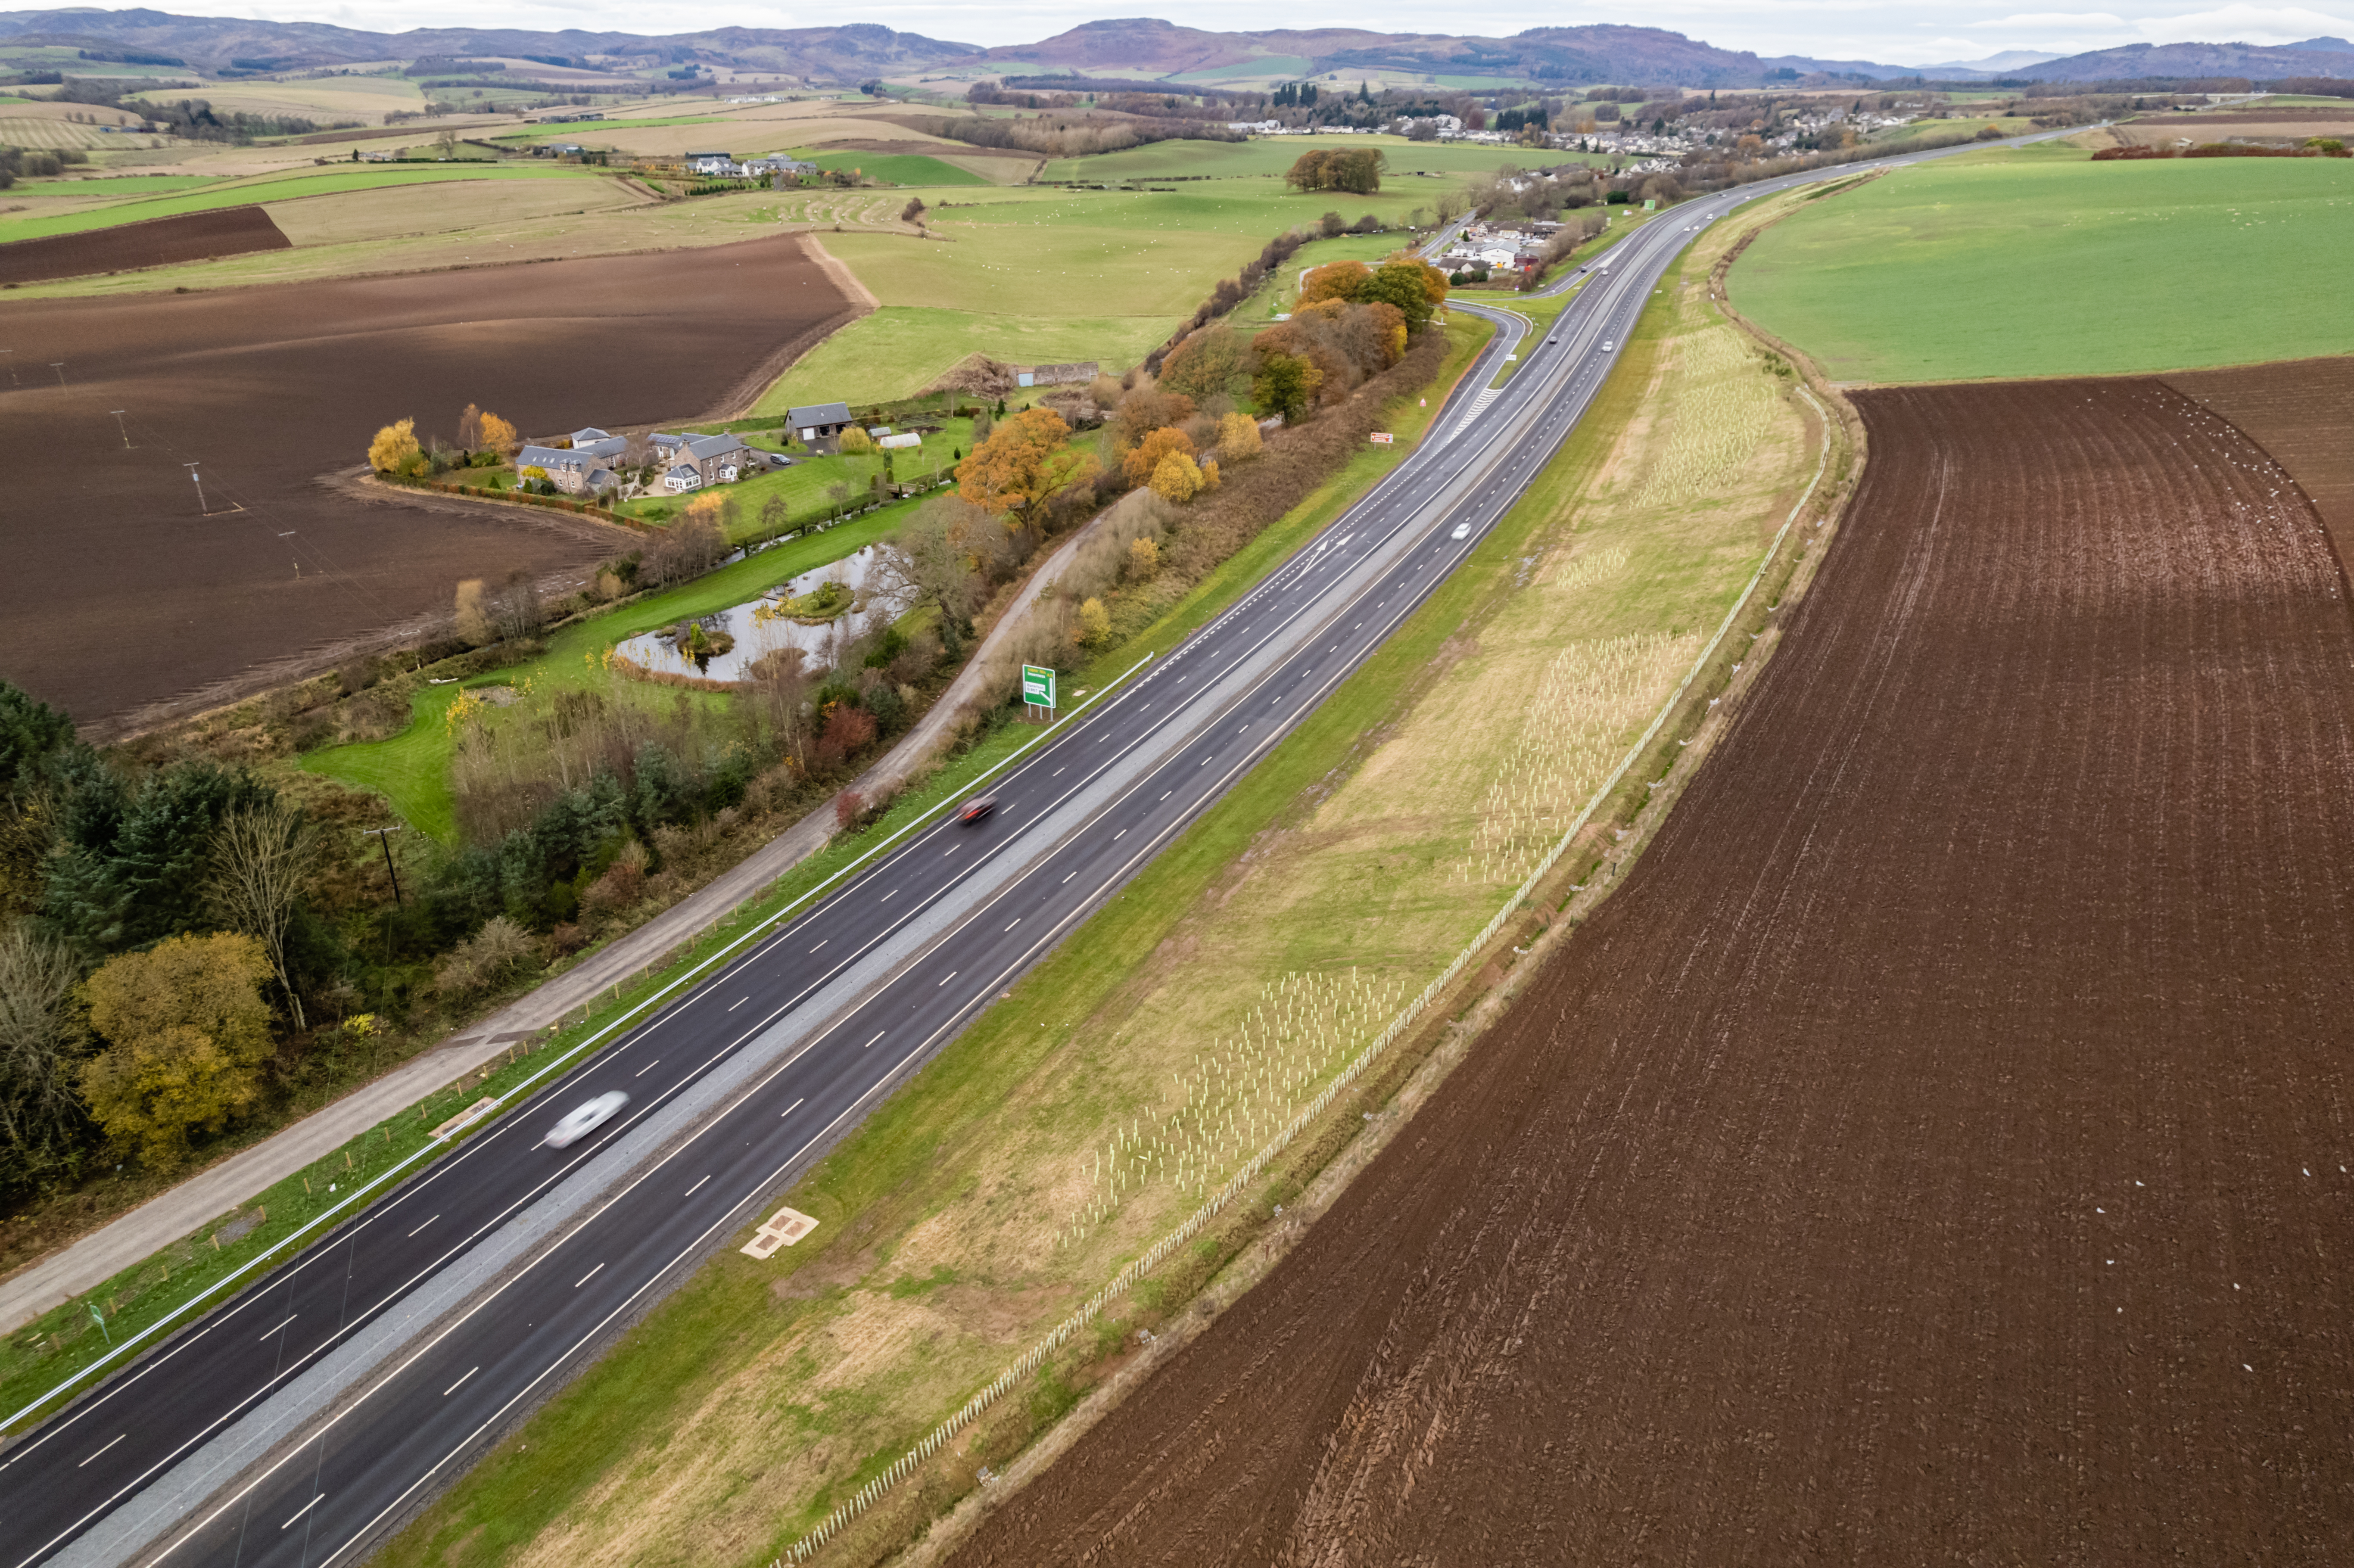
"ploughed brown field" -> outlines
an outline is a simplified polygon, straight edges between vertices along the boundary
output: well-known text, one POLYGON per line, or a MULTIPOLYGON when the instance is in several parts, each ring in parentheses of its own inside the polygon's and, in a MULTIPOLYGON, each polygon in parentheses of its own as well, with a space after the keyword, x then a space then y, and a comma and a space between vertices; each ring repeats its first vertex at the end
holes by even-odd
POLYGON ((983 1518, 959 1563, 2325 1563, 2354 1558, 2354 635, 2341 568, 2307 499, 2237 429, 2156 379, 1891 389, 1860 395, 1872 446, 1862 490, 1778 653, 1637 871, 1286 1260, 1034 1481, 983 1518))
POLYGON ((260 206, 248 206, 208 210, 90 230, 0 244, 0 283, 24 283, 290 248, 292 243, 260 206))
POLYGON ((610 526, 542 510, 372 501, 323 477, 362 462, 375 429, 405 415, 447 438, 469 400, 504 415, 528 436, 688 418, 739 407, 796 351, 852 313, 850 303, 792 236, 708 249, 228 291, 111 299, 0 302, 0 342, 14 381, 0 387, 14 456, 5 498, 8 569, 0 573, 0 675, 67 709, 94 735, 229 694, 421 616, 446 611, 459 579, 578 569, 629 548, 630 536, 610 526), (210 516, 200 515, 188 462, 197 461, 210 516))
POLYGON ((2338 356, 2273 365, 2175 373, 2164 378, 2169 387, 2222 415, 2286 469, 2318 508, 2342 560, 2354 560, 2354 357, 2338 356))

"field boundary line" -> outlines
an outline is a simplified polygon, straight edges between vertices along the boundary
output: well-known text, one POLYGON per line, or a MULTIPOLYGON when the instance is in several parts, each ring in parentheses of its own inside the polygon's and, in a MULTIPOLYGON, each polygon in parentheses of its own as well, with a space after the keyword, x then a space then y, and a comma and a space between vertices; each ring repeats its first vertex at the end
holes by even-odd
POLYGON ((994 1379, 773 1561, 770 1568, 802 1563, 1102 1314, 1103 1308, 1215 1219, 1325 1110, 1415 1024, 1501 931, 1649 748, 1715 655, 1774 563, 1828 469, 1833 421, 1803 387, 1824 424, 1818 470, 1775 536, 1760 563, 1688 672, 1608 778, 1597 788, 1566 829, 1485 926, 1367 1046, 1190 1216, 1130 1262, 994 1379))

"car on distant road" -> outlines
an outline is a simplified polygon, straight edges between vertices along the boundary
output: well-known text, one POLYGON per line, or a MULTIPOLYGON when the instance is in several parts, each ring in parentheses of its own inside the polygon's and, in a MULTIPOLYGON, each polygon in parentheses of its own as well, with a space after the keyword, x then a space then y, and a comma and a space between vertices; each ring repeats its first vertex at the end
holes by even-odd
POLYGON ((628 1104, 630 1096, 619 1090, 610 1092, 582 1105, 560 1119, 542 1139, 547 1147, 565 1149, 601 1126, 628 1104))
POLYGON ((1603 352, 1615 352, 1615 342, 1605 341, 1601 346, 1603 352))
POLYGON ((1460 541, 1468 538, 1471 531, 1471 525, 1468 521, 1458 524, 1449 536, 1454 540, 1460 541))
POLYGON ((960 823, 969 825, 979 822, 990 815, 996 809, 997 800, 992 796, 976 797, 966 802, 958 814, 958 819, 960 823))

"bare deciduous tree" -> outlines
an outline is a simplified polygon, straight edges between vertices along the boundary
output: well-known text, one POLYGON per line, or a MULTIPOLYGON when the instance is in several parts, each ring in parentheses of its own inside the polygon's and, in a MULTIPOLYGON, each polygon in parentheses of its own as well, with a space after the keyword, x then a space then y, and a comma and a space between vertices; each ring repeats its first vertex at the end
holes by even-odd
POLYGON ((81 972, 70 950, 20 926, 0 933, 0 1142, 5 1145, 0 1158, 20 1176, 32 1176, 54 1165, 69 1150, 82 1108, 76 1086, 88 1040, 70 1001, 81 972))
POLYGON ((317 862, 317 841, 298 808, 276 798, 266 805, 225 814, 213 837, 209 900, 221 924, 257 939, 287 996, 298 1030, 307 1027, 301 1001, 287 965, 287 938, 297 904, 317 862))

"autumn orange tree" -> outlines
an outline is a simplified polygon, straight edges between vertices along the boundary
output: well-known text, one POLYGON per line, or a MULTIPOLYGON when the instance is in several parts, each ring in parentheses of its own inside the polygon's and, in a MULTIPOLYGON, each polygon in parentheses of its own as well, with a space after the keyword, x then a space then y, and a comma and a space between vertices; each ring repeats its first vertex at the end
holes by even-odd
POLYGON ((1372 278, 1372 270, 1360 261, 1345 260, 1317 267, 1307 273, 1297 303, 1303 306, 1330 299, 1354 301, 1363 297, 1363 291, 1372 278))
POLYGON ((512 453, 520 445, 515 426, 494 413, 485 412, 481 415, 479 424, 479 449, 505 454, 512 453))
POLYGON ((967 502, 1002 518, 1010 529, 1033 524, 1050 498, 1097 475, 1100 467, 1091 453, 1072 450, 1068 444, 1069 426, 1051 410, 1031 407, 999 424, 956 470, 961 496, 967 502))
POLYGON ((1149 482, 1167 456, 1180 453, 1191 459, 1194 451, 1193 443, 1182 429, 1164 427, 1150 431, 1120 456, 1124 475, 1133 485, 1149 482))

